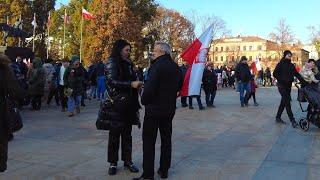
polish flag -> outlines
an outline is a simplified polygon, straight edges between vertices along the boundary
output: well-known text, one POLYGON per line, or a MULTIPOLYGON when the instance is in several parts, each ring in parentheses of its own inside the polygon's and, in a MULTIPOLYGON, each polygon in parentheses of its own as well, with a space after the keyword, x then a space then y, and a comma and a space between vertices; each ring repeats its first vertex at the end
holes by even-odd
POLYGON ((189 65, 189 67, 186 73, 182 89, 181 88, 180 96, 185 96, 200 95, 200 91, 203 73, 205 67, 207 55, 208 55, 209 47, 213 37, 213 25, 212 25, 197 39, 181 54, 181 58, 183 58, 189 65))
POLYGON ((82 15, 85 20, 89 20, 94 19, 94 16, 86 10, 83 8, 82 11, 82 15))

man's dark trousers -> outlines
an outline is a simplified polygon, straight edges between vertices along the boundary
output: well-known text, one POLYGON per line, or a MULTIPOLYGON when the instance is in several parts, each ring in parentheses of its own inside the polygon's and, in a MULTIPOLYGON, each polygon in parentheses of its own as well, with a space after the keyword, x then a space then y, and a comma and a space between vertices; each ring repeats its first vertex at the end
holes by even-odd
POLYGON ((4 127, 0 127, 0 170, 2 171, 6 169, 7 165, 6 162, 7 164, 8 154, 8 136, 6 132, 7 132, 4 127))
POLYGON ((182 96, 181 98, 181 102, 182 106, 188 106, 187 101, 187 96, 182 96))
POLYGON ((285 107, 287 112, 287 113, 290 120, 293 121, 294 119, 294 117, 291 108, 291 91, 291 87, 286 87, 282 85, 278 85, 278 89, 281 96, 281 102, 278 109, 277 116, 275 117, 280 118, 281 118, 281 115, 284 110, 285 107))
POLYGON ((154 171, 155 151, 155 147, 157 136, 158 129, 159 129, 161 138, 161 146, 160 165, 159 169, 163 172, 167 172, 171 165, 171 159, 172 145, 171 141, 172 133, 172 120, 174 116, 174 112, 170 115, 161 115, 163 116, 149 115, 147 113, 144 119, 143 128, 143 167, 144 171, 143 173, 143 177, 152 179, 154 176, 154 171))

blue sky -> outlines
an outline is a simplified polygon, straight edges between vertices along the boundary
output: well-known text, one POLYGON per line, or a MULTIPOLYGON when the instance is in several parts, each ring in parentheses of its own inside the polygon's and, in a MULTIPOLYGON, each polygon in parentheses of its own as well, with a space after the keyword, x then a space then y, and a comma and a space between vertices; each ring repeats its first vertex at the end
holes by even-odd
MULTIPOLYGON (((311 25, 318 27, 320 27, 320 14, 318 9, 320 6, 320 0, 308 0, 304 1, 298 0, 156 0, 159 4, 167 8, 176 10, 185 15, 188 16, 192 10, 201 15, 213 15, 218 16, 223 19, 226 23, 227 28, 231 30, 232 35, 257 35, 266 38, 268 38, 269 33, 273 31, 281 18, 285 18, 295 36, 303 42, 307 43, 309 39, 309 30, 306 28, 311 25)), ((67 3, 69 0, 58 0, 57 2, 67 3)), ((200 31, 196 31, 197 35, 199 35, 200 31)))

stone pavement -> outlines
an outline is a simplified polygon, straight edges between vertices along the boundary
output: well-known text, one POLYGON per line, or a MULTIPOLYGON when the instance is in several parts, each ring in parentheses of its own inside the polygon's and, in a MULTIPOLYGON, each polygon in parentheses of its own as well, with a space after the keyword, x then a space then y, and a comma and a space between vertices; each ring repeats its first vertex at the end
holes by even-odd
MULTIPOLYGON (((240 108, 238 94, 229 89, 218 91, 216 101, 217 108, 200 111, 196 108, 192 110, 185 108, 178 108, 173 124, 173 150, 172 167, 169 174, 169 179, 176 180, 198 180, 229 179, 242 180, 251 179, 258 180, 262 179, 285 180, 320 179, 320 130, 313 125, 309 132, 304 132, 299 129, 294 129, 289 125, 283 125, 275 124, 274 117, 280 98, 275 88, 258 88, 257 97, 260 107, 250 106, 246 108, 240 108)), ((128 180, 141 174, 132 174, 124 170, 120 162, 118 170, 118 175, 113 177, 107 175, 106 149, 107 145, 108 133, 94 129, 98 106, 96 101, 91 101, 86 108, 82 110, 81 115, 69 118, 55 106, 45 107, 39 112, 32 112, 27 109, 23 111, 25 125, 23 129, 15 135, 15 140, 9 143, 9 154, 8 171, 0 175, 0 180, 38 180, 64 180, 71 179, 84 180, 88 179, 105 180, 128 180)), ((142 144, 141 131, 135 126, 133 132, 133 160, 141 170, 142 160, 142 144)), ((303 115, 294 99, 293 108, 297 119, 303 115)), ((158 136, 155 167, 157 168, 159 163, 159 138, 158 136)), ((283 119, 288 122, 287 114, 284 114, 283 119)), ((296 98, 296 90, 291 97, 296 98)))

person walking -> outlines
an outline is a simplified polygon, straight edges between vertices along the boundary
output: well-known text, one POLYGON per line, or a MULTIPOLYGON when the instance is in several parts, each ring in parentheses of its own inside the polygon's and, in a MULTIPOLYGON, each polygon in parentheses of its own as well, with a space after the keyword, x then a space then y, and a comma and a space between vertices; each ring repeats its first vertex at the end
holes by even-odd
POLYGON ((45 74, 44 70, 42 66, 42 62, 39 58, 35 58, 35 59, 32 64, 32 67, 30 71, 30 76, 28 81, 29 83, 29 87, 28 91, 31 98, 31 101, 32 109, 37 111, 41 109, 41 98, 43 97, 44 93, 45 83, 46 81, 45 74))
POLYGON ((183 83, 183 78, 179 66, 175 63, 171 57, 171 48, 167 43, 157 42, 156 41, 153 52, 153 62, 149 71, 148 80, 145 84, 141 100, 143 105, 145 105, 145 114, 143 126, 143 172, 141 176, 137 178, 133 178, 133 180, 154 179, 155 142, 156 143, 158 129, 160 130, 161 142, 160 166, 157 172, 161 178, 167 178, 171 162, 172 145, 171 141, 172 135, 172 122, 176 109, 176 103, 177 95, 181 88, 183 83))
POLYGON ((98 64, 94 64, 94 63, 90 65, 88 69, 89 81, 90 91, 89 96, 89 100, 94 99, 97 97, 97 80, 96 65, 98 64))
MULTIPOLYGON (((184 79, 188 69, 188 66, 184 64, 183 63, 180 67, 180 70, 182 74, 183 78, 184 79)), ((182 96, 181 99, 181 103, 182 107, 188 107, 187 100, 187 96, 182 96)))
POLYGON ((294 77, 298 78, 299 80, 302 84, 306 84, 306 82, 305 81, 297 71, 295 67, 292 63, 291 60, 292 56, 292 52, 288 50, 284 51, 283 56, 279 63, 277 65, 273 73, 273 75, 277 80, 277 82, 278 90, 281 96, 281 100, 277 113, 276 118, 276 122, 286 124, 281 118, 281 116, 285 108, 286 108, 287 113, 290 120, 293 128, 297 127, 298 123, 296 122, 293 114, 291 108, 291 92, 292 82, 294 81, 294 77))
POLYGON ((246 92, 249 94, 246 94, 247 100, 246 98, 246 103, 244 104, 248 104, 248 103, 252 96, 253 98, 254 104, 255 106, 259 106, 259 105, 256 100, 256 90, 258 87, 254 79, 254 75, 252 75, 250 80, 249 82, 250 88, 250 92, 246 92))
POLYGON ((67 101, 68 99, 65 93, 66 85, 65 87, 64 80, 64 75, 69 65, 68 59, 64 59, 64 60, 61 65, 61 67, 60 65, 57 72, 58 78, 58 91, 60 99, 61 109, 62 112, 65 112, 67 107, 67 101))
POLYGON ((80 66, 80 60, 78 56, 73 56, 71 60, 72 64, 66 69, 64 76, 64 84, 67 89, 68 99, 67 105, 69 114, 69 118, 75 115, 75 113, 80 113, 80 107, 81 99, 84 90, 83 85, 85 79, 85 75, 81 67, 80 66))
MULTIPOLYGON (((52 66, 54 67, 54 71, 51 82, 50 82, 48 98, 47 99, 47 105, 50 105, 51 101, 53 97, 54 96, 56 103, 57 106, 60 106, 59 96, 58 85, 59 84, 58 79, 58 75, 59 69, 61 66, 61 64, 60 63, 56 63, 52 66)), ((51 61, 52 63, 52 60, 51 61)))
POLYGON ((102 61, 101 58, 97 64, 96 68, 97 86, 97 91, 98 101, 103 100, 104 98, 104 94, 106 90, 106 82, 105 69, 105 65, 102 61))
POLYGON ((108 152, 108 161, 110 165, 108 172, 109 175, 116 175, 117 171, 118 154, 120 142, 120 136, 121 138, 121 158, 124 163, 124 167, 131 172, 135 173, 139 172, 139 170, 132 161, 132 125, 137 125, 140 129, 139 110, 141 107, 138 99, 138 89, 142 87, 142 82, 139 81, 133 69, 134 65, 130 59, 131 46, 126 40, 118 40, 114 42, 111 54, 106 66, 106 70, 108 93, 114 101, 115 110, 114 111, 114 121, 119 125, 110 129, 109 133, 108 152))
POLYGON ((14 74, 12 70, 9 66, 10 61, 8 57, 4 55, 0 55, 0 85, 1 83, 0 92, 0 173, 4 172, 7 168, 8 152, 8 148, 9 130, 7 126, 5 121, 6 97, 7 96, 9 95, 12 100, 19 101, 17 100, 23 99, 25 94, 23 90, 20 86, 18 80, 16 79, 14 74))
POLYGON ((245 97, 245 90, 247 93, 250 92, 250 86, 249 82, 251 77, 251 74, 250 69, 247 63, 247 59, 246 56, 242 56, 239 63, 236 68, 235 72, 235 76, 237 80, 238 84, 238 91, 239 89, 241 107, 247 106, 248 105, 246 102, 247 97, 245 97))
POLYGON ((205 92, 206 100, 207 107, 215 107, 213 103, 216 95, 217 85, 217 77, 214 70, 212 70, 212 63, 208 63, 206 66, 206 68, 204 69, 202 81, 203 83, 203 88, 205 92))

